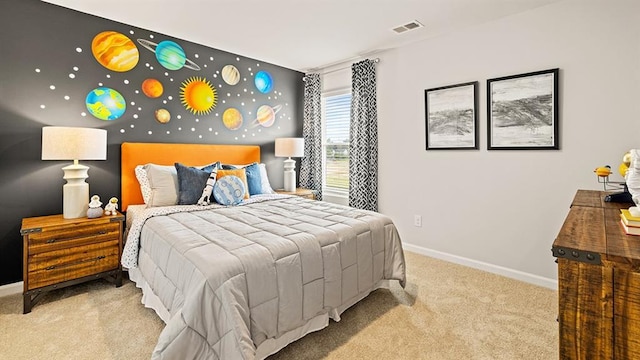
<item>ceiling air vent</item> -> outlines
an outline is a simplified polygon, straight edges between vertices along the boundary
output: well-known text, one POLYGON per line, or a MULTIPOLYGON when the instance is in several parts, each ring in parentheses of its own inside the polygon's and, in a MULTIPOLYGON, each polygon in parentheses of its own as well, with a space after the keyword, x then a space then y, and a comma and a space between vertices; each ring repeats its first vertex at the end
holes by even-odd
POLYGON ((392 30, 398 34, 403 33, 407 31, 412 30, 419 28, 424 26, 421 23, 416 20, 413 21, 408 23, 394 28, 392 30))

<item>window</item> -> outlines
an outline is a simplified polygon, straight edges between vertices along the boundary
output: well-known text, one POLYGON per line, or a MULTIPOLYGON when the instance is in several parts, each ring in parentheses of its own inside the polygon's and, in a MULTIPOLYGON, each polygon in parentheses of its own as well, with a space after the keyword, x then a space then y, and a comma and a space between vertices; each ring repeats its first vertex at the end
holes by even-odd
POLYGON ((323 134, 324 170, 324 192, 331 193, 338 195, 347 195, 349 187, 349 134, 351 99, 351 93, 340 92, 329 95, 323 95, 323 134))

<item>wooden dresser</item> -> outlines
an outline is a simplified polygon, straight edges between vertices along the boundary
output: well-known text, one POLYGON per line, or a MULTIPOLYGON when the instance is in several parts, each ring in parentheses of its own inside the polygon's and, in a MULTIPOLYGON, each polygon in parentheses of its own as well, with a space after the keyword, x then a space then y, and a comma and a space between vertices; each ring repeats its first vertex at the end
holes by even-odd
POLYGON ((45 292, 98 278, 105 278, 112 281, 119 287, 122 283, 122 273, 120 263, 122 250, 124 215, 119 213, 113 216, 104 216, 93 219, 84 218, 72 219, 64 219, 62 215, 56 215, 28 218, 23 219, 21 231, 24 249, 23 260, 24 303, 23 313, 29 313, 34 305, 45 292))
POLYGON ((558 262, 559 330, 559 349, 560 359, 640 359, 640 236, 627 236, 620 224, 620 208, 627 208, 632 205, 604 202, 605 192, 597 191, 579 190, 576 194, 567 217, 553 245, 552 251, 558 262))

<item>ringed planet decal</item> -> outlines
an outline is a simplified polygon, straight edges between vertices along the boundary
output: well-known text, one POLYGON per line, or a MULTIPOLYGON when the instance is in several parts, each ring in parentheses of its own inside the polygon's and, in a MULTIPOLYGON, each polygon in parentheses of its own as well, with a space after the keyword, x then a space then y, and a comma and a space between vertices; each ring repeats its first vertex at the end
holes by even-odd
POLYGON ((164 67, 169 70, 179 70, 184 67, 192 70, 199 71, 200 67, 194 62, 186 58, 186 54, 181 46, 175 42, 168 40, 164 40, 157 44, 145 39, 137 39, 137 42, 150 51, 154 53, 158 62, 164 67))
POLYGON ((275 122, 276 115, 281 109, 283 105, 278 105, 274 107, 267 105, 263 105, 258 108, 256 115, 256 119, 251 123, 251 128, 259 126, 266 127, 271 127, 275 122))
POLYGON ((210 113, 217 103, 217 95, 216 90, 210 82, 204 78, 198 77, 190 77, 183 82, 180 91, 181 102, 184 105, 186 109, 197 115, 210 113))
POLYGON ((139 60, 139 52, 133 41, 123 34, 113 31, 105 31, 96 35, 93 39, 91 46, 92 52, 95 58, 101 65, 110 70, 118 72, 125 72, 134 68, 137 64, 139 60))

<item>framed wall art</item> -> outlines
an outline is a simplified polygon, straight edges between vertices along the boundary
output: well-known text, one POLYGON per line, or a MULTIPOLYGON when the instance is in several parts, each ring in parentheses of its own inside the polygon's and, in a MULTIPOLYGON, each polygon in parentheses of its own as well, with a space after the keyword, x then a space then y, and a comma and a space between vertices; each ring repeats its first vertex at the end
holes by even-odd
POLYGON ((559 149, 558 126, 558 77, 559 69, 552 69, 492 79, 487 80, 487 112, 488 150, 515 150, 526 149, 543 150, 548 149, 555 150, 559 149))
POLYGON ((425 90, 426 138, 426 150, 478 149, 478 119, 477 108, 478 103, 477 94, 478 82, 464 83, 425 90))

